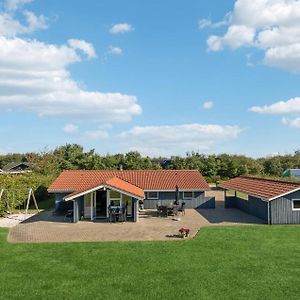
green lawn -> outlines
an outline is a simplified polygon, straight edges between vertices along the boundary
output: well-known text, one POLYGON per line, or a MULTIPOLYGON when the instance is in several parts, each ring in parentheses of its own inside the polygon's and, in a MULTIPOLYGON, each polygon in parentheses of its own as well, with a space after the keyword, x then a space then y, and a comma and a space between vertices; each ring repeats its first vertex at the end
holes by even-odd
POLYGON ((6 243, 7 230, 0 229, 0 299, 167 299, 299 299, 300 287, 300 226, 264 226, 212 227, 203 229, 195 239, 185 241, 161 242, 118 242, 47 244, 10 244, 6 243))

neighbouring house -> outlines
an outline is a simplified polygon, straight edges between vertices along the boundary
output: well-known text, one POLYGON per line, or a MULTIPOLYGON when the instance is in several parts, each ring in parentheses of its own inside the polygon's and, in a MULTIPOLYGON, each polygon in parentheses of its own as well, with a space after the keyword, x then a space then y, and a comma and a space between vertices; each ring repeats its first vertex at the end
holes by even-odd
POLYGON ((285 177, 299 178, 300 180, 300 169, 288 169, 284 171, 282 176, 285 177))
POLYGON ((264 220, 269 224, 300 224, 300 183, 269 179, 241 176, 225 182, 218 186, 225 189, 225 208, 237 208, 264 220))
POLYGON ((31 167, 32 167, 30 163, 26 162, 12 162, 10 163, 9 163, 2 168, 2 173, 16 174, 21 173, 31 172, 31 167))
POLYGON ((54 192, 57 206, 60 202, 73 201, 74 223, 83 218, 93 220, 99 218, 108 218, 108 211, 110 206, 122 206, 126 205, 128 218, 136 222, 139 216, 139 201, 143 201, 145 208, 156 208, 157 203, 166 204, 174 201, 176 197, 176 185, 178 188, 177 194, 181 203, 184 201, 187 208, 215 208, 214 198, 206 198, 204 192, 209 189, 208 184, 199 172, 195 170, 121 170, 117 171, 109 170, 68 170, 61 173, 48 189, 49 194, 54 192))

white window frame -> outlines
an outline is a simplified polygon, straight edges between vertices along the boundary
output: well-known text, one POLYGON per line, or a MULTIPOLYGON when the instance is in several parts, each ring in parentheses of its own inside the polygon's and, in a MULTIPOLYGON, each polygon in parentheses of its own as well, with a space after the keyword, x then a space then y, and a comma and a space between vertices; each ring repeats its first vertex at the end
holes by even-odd
POLYGON ((120 201, 120 206, 122 206, 122 193, 118 191, 112 190, 115 192, 119 193, 120 195, 120 197, 116 198, 111 197, 111 190, 108 190, 109 196, 109 205, 111 205, 111 201, 120 201))
POLYGON ((193 199, 194 197, 194 192, 192 191, 183 191, 183 199, 193 199), (187 197, 186 198, 185 193, 192 193, 192 197, 187 197))
POLYGON ((292 210, 295 211, 300 211, 300 208, 294 208, 294 201, 300 201, 300 199, 292 199, 292 210))
POLYGON ((157 191, 148 191, 147 194, 147 199, 152 200, 158 200, 159 198, 159 192, 157 191), (155 197, 151 197, 150 198, 149 193, 155 193, 158 195, 155 197))

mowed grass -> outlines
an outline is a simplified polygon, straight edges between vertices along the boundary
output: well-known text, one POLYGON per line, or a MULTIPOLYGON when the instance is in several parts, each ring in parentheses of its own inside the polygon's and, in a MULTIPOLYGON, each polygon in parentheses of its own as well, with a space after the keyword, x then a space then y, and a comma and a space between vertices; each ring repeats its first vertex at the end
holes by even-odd
POLYGON ((8 230, 0 229, 0 299, 215 299, 299 299, 300 287, 299 283, 300 273, 300 226, 264 226, 212 227, 202 229, 196 238, 184 241, 152 242, 121 242, 38 244, 10 244, 6 242, 8 230))

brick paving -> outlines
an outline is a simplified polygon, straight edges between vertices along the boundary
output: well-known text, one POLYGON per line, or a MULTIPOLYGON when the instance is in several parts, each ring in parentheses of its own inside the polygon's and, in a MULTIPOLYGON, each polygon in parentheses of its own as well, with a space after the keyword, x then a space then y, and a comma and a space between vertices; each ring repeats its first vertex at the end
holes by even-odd
POLYGON ((264 221, 236 209, 223 209, 223 202, 218 202, 216 209, 203 209, 201 210, 187 209, 185 216, 179 216, 180 220, 176 222, 172 216, 166 217, 158 217, 154 210, 146 210, 141 216, 138 223, 129 222, 121 223, 109 223, 105 221, 81 221, 75 224, 64 221, 64 217, 52 216, 51 212, 44 212, 40 213, 10 229, 8 237, 8 242, 19 243, 58 242, 111 241, 141 241, 164 240, 177 240, 178 229, 182 227, 188 227, 191 231, 191 237, 194 237, 201 228, 206 226, 256 224, 260 224, 264 221))

